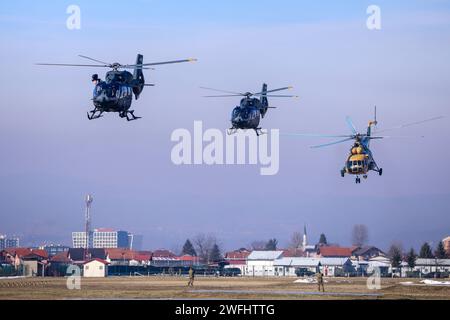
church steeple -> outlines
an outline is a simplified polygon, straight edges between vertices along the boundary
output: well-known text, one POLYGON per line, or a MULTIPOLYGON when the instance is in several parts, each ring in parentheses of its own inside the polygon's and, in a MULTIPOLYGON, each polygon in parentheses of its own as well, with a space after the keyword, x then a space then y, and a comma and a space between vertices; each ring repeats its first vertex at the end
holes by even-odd
POLYGON ((303 249, 305 249, 307 245, 307 234, 306 229, 306 225, 305 223, 304 228, 303 238, 302 245, 303 249))

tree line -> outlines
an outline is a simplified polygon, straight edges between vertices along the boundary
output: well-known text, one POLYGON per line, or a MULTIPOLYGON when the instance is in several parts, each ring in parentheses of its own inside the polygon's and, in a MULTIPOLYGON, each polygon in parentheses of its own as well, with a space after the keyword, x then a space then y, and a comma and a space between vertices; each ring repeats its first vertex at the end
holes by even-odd
POLYGON ((450 258, 449 254, 445 249, 444 245, 441 240, 437 245, 434 251, 428 242, 426 242, 422 245, 418 254, 415 251, 412 247, 407 253, 403 253, 403 248, 401 243, 393 243, 390 247, 388 253, 391 263, 394 268, 400 267, 403 260, 407 263, 409 268, 415 268, 417 258, 430 259, 446 259, 450 258))

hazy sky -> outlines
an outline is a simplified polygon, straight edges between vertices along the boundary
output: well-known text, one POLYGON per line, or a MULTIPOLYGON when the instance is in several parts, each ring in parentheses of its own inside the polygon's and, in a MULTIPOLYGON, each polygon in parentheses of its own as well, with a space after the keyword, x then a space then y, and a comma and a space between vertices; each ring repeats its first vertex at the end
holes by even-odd
POLYGON ((0 81, 0 233, 20 235, 24 245, 51 242, 71 243, 71 231, 83 230, 83 197, 88 192, 94 195, 93 226, 124 229, 144 236, 144 246, 150 249, 161 247, 178 249, 187 237, 203 232, 215 234, 226 250, 247 245, 252 241, 276 237, 284 247, 294 231, 301 231, 306 222, 311 242, 316 242, 323 231, 330 242, 349 245, 352 225, 364 222, 369 228, 370 243, 386 248, 393 241, 401 241, 406 248, 428 241, 435 243, 450 233, 450 128, 450 1, 323 1, 141 1, 132 2, 94 1, 3 1, 0 11, 0 67, 2 74, 0 81), (199 86, 210 86, 236 91, 258 91, 263 81, 272 88, 291 84, 301 99, 270 100, 278 109, 271 109, 262 123, 263 128, 277 128, 284 132, 348 134, 344 116, 351 115, 360 130, 364 130, 377 104, 379 129, 442 115, 448 119, 395 131, 392 135, 425 135, 425 138, 392 139, 372 142, 372 150, 378 163, 385 170, 382 177, 371 173, 368 180, 356 185, 352 177, 340 178, 340 172, 351 144, 343 144, 324 149, 312 150, 308 146, 329 140, 281 138, 279 174, 272 176, 259 176, 259 166, 174 166, 170 159, 172 130, 179 128, 193 129, 194 120, 202 120, 205 128, 228 128, 231 109, 238 103, 238 99, 205 99, 199 86), (34 66, 35 62, 84 63, 77 55, 82 54, 110 62, 134 63, 137 53, 143 53, 145 62, 196 57, 198 63, 163 66, 145 72, 147 82, 156 82, 156 87, 147 87, 132 107, 142 119, 128 123, 113 113, 94 121, 87 121, 86 112, 92 109, 90 76, 97 72, 103 79, 105 70, 34 66), (371 3, 381 7, 381 30, 371 31, 366 28, 366 9, 371 3), (66 29, 67 8, 72 3, 81 8, 81 30, 66 29))

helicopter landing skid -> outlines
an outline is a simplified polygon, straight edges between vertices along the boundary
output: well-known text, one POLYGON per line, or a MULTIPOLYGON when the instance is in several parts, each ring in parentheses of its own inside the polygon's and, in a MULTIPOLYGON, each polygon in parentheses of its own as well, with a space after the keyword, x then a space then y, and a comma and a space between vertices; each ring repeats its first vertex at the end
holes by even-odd
POLYGON ((134 115, 134 110, 131 110, 129 111, 120 112, 119 115, 121 118, 125 118, 128 120, 126 121, 131 121, 136 120, 142 118, 134 115))
POLYGON ((97 119, 103 116, 102 114, 103 112, 104 111, 100 111, 96 109, 92 110, 88 112, 87 111, 87 116, 89 120, 92 120, 97 119), (97 112, 98 112, 100 113, 96 115, 97 112))

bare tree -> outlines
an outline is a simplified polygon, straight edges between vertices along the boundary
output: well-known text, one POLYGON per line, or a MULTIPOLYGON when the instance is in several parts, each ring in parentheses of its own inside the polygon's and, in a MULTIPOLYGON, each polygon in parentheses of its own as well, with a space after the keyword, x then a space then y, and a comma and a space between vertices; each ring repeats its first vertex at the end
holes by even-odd
POLYGON ((291 237, 291 239, 288 246, 290 248, 296 249, 301 247, 302 243, 302 234, 299 232, 294 232, 291 237))
POLYGON ((253 250, 264 250, 266 245, 266 241, 258 240, 254 241, 250 244, 250 249, 253 250))
POLYGON ((211 234, 207 234, 201 233, 196 235, 193 239, 193 241, 196 251, 198 255, 204 262, 208 263, 210 262, 210 258, 211 252, 215 244, 217 244, 217 240, 215 236, 211 234))
POLYGON ((362 246, 368 243, 368 229, 366 225, 362 224, 357 224, 353 226, 352 235, 352 244, 355 246, 362 246))

